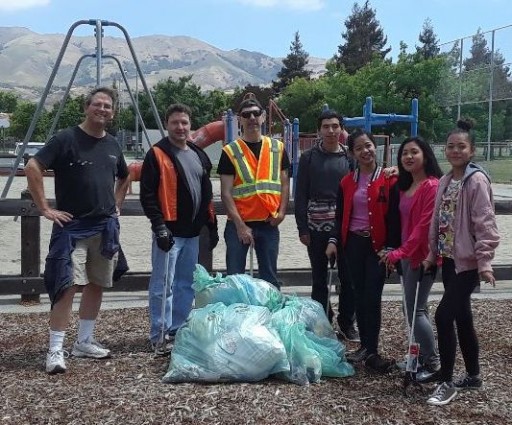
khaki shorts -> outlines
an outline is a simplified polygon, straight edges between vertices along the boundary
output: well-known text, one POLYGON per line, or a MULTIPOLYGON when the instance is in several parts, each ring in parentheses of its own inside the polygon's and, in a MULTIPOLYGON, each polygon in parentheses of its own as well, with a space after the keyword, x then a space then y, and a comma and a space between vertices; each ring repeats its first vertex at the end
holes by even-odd
POLYGON ((109 288, 113 286, 113 272, 117 263, 117 252, 114 256, 112 260, 110 260, 101 254, 102 242, 102 234, 101 232, 91 237, 77 241, 72 256, 74 284, 82 286, 92 283, 105 288, 109 288))

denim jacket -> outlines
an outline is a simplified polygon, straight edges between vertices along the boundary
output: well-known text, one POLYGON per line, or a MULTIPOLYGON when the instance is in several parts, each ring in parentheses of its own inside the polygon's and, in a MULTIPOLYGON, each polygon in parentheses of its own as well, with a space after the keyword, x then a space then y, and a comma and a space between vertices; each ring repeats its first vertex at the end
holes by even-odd
POLYGON ((73 285, 73 267, 71 255, 75 248, 76 241, 88 238, 98 233, 102 232, 102 255, 107 258, 111 259, 120 249, 119 242, 119 222, 117 217, 110 216, 105 218, 96 219, 92 218, 75 219, 61 227, 55 223, 53 226, 48 255, 46 259, 44 275, 44 283, 50 299, 52 307, 65 290, 73 285))

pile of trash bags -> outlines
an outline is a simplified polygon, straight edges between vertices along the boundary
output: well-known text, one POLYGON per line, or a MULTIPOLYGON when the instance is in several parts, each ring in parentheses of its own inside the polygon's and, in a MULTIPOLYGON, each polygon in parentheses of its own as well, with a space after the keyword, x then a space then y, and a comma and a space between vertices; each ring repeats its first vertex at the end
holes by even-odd
POLYGON ((177 333, 168 370, 163 378, 163 382, 252 382, 264 379, 272 375, 300 385, 319 382, 321 377, 346 377, 354 374, 354 369, 345 359, 345 347, 337 338, 333 329, 326 316, 321 304, 308 298, 284 295, 268 282, 243 274, 222 277, 220 273, 212 277, 202 266, 197 265, 194 274, 195 306, 184 325, 177 333))

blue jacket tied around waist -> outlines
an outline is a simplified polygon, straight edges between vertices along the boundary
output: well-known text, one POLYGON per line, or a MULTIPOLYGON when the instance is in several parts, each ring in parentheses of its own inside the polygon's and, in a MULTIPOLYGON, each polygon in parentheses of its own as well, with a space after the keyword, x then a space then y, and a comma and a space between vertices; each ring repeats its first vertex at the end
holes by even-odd
MULTIPOLYGON (((108 259, 112 259, 115 254, 120 251, 119 236, 119 222, 117 216, 111 216, 98 219, 94 218, 75 219, 61 227, 55 224, 53 226, 48 255, 46 261, 44 275, 44 283, 50 299, 52 307, 62 294, 64 290, 73 285, 73 267, 71 255, 74 250, 77 241, 91 237, 101 232, 102 234, 102 249, 101 254, 108 259)), ((114 274, 117 278, 128 269, 125 260, 123 264, 119 264, 114 274), (118 267, 124 268, 119 274, 118 267)))

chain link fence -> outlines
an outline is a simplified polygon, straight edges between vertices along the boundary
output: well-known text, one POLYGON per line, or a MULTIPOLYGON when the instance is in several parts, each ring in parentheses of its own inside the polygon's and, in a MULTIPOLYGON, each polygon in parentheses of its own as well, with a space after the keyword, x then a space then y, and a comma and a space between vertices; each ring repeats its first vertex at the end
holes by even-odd
POLYGON ((475 159, 481 160, 491 173, 510 182, 512 173, 502 175, 501 171, 495 168, 512 168, 512 80, 510 73, 512 62, 512 24, 487 31, 479 31, 475 34, 442 44, 440 53, 446 60, 446 74, 435 96, 438 103, 443 109, 444 117, 437 125, 438 134, 445 134, 459 118, 469 118, 473 120, 477 144, 477 154, 475 159), (491 163, 498 160, 505 161, 509 164, 500 166, 491 163))

